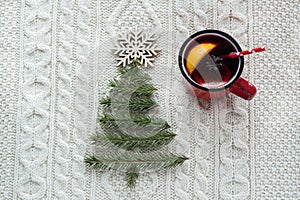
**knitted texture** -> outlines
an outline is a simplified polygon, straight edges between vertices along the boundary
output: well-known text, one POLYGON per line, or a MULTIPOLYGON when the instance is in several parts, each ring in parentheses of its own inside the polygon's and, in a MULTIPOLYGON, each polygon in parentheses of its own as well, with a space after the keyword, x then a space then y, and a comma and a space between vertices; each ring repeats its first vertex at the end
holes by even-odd
POLYGON ((16 132, 19 125, 17 118, 17 113, 19 112, 18 95, 19 89, 18 74, 18 69, 20 65, 19 39, 20 35, 19 31, 20 7, 19 3, 16 1, 7 1, 1 2, 2 6, 0 8, 0 19, 1 23, 0 30, 0 99, 0 152, 0 199, 11 199, 13 195, 14 180, 14 171, 16 147, 15 141, 19 139, 16 132))
POLYGON ((98 0, 30 0, 22 1, 9 0, 1 2, 0 13, 0 87, 1 107, 0 140, 0 199, 143 199, 147 200, 194 199, 300 199, 299 187, 300 105, 298 100, 300 96, 299 39, 299 1, 255 0, 120 0, 116 1, 98 0), (153 66, 146 69, 157 89, 155 98, 160 106, 154 115, 167 120, 177 135, 175 141, 164 150, 187 155, 190 159, 181 166, 172 170, 146 173, 142 173, 138 179, 136 188, 132 190, 126 188, 123 172, 97 172, 84 165, 83 156, 96 151, 91 145, 89 137, 96 129, 96 116, 102 112, 97 103, 108 91, 107 83, 117 74, 116 61, 112 50, 116 36, 134 28, 158 31, 157 46, 161 50, 153 62, 153 66), (245 64, 242 76, 257 86, 258 94, 252 101, 245 101, 231 94, 222 99, 211 101, 198 100, 186 91, 177 61, 178 52, 183 42, 189 35, 203 29, 216 29, 224 31, 233 36, 244 49, 267 45, 268 51, 252 55, 245 56, 245 64))

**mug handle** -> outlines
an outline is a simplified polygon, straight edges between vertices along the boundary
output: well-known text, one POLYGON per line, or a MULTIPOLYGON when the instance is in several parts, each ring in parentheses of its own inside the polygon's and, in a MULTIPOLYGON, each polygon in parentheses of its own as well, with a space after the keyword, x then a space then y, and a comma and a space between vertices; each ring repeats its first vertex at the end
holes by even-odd
POLYGON ((246 100, 251 100, 255 95, 257 90, 255 86, 253 84, 241 77, 239 77, 239 79, 232 84, 229 88, 229 91, 242 98, 246 100))

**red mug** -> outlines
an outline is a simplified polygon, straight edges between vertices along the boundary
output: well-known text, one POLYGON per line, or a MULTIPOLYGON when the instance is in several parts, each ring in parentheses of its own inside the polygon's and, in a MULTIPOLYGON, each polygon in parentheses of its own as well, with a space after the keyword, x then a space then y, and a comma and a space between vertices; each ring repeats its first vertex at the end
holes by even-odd
POLYGON ((230 92, 246 100, 250 100, 256 95, 256 87, 248 81, 241 77, 240 78, 244 65, 244 60, 243 56, 235 58, 221 58, 225 55, 235 52, 240 52, 242 50, 238 43, 228 34, 217 30, 203 30, 205 31, 200 31, 190 36, 183 44, 180 50, 178 60, 180 69, 184 77, 188 84, 188 89, 195 94, 196 97, 208 100, 221 98, 230 92))

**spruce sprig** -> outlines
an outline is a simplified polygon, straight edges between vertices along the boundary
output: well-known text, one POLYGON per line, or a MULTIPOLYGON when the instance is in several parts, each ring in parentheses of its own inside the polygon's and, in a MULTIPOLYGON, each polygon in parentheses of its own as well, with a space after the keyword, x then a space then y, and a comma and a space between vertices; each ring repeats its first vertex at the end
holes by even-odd
POLYGON ((135 187, 137 180, 139 176, 139 174, 140 173, 134 172, 128 171, 130 172, 126 172, 124 180, 126 181, 126 183, 127 187, 131 188, 131 189, 135 187))
POLYGON ((140 97, 139 97, 134 96, 129 98, 125 97, 121 99, 116 99, 109 97, 104 98, 100 100, 100 105, 101 103, 104 107, 109 108, 113 107, 121 111, 124 110, 129 110, 133 112, 144 111, 142 112, 148 111, 157 106, 157 104, 155 100, 151 98, 142 96, 140 97))
POLYGON ((119 78, 120 81, 124 81, 124 83, 129 83, 133 85, 137 85, 150 82, 152 80, 150 76, 150 75, 143 72, 138 68, 130 68, 132 69, 127 69, 121 72, 121 76, 119 78))
POLYGON ((154 152, 143 153, 137 152, 132 152, 130 153, 127 152, 123 153, 110 153, 98 155, 93 155, 85 158, 85 162, 89 164, 92 168, 103 170, 114 170, 129 171, 133 168, 138 169, 141 171, 158 170, 167 169, 181 165, 184 161, 188 159, 187 157, 181 155, 177 155, 172 153, 154 152))
POLYGON ((158 133, 152 136, 146 137, 140 137, 129 135, 125 133, 121 132, 115 132, 103 134, 98 133, 93 136, 92 140, 95 144, 104 146, 115 145, 115 146, 129 150, 138 148, 141 149, 151 149, 160 147, 169 144, 173 139, 173 138, 177 135, 168 130, 163 130, 158 133))
POLYGON ((116 92, 115 93, 129 94, 133 94, 133 92, 135 96, 143 96, 141 95, 149 96, 153 94, 157 89, 151 84, 147 84, 135 85, 131 83, 130 84, 118 81, 119 80, 112 80, 109 84, 109 86, 113 88, 112 91, 116 92))
POLYGON ((170 128, 170 125, 164 120, 160 118, 154 117, 152 117, 148 115, 142 115, 138 114, 129 116, 120 114, 114 115, 107 113, 102 116, 98 117, 97 120, 100 123, 101 127, 106 129, 108 128, 117 129, 120 127, 124 127, 126 124, 131 123, 130 125, 134 127, 131 128, 137 128, 144 127, 148 129, 149 130, 162 130, 170 128))

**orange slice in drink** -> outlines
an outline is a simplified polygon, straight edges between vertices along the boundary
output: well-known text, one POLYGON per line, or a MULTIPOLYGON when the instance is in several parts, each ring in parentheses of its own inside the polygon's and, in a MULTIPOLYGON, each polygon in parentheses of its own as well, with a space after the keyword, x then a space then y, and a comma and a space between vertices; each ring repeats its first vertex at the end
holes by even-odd
POLYGON ((200 44, 191 49, 187 56, 186 62, 186 66, 187 72, 191 75, 196 68, 198 62, 213 49, 216 45, 217 44, 207 43, 204 43, 200 44))

